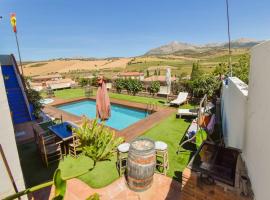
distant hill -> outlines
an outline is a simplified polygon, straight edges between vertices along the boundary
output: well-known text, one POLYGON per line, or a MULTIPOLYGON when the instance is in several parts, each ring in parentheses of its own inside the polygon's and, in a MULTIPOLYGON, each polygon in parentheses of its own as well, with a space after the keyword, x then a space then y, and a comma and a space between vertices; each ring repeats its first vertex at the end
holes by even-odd
MULTIPOLYGON (((176 55, 187 54, 207 52, 212 50, 216 50, 223 49, 228 47, 228 43, 211 43, 203 45, 198 45, 181 42, 175 41, 174 41, 170 43, 150 50, 144 55, 163 55, 174 54, 176 55)), ((231 41, 231 47, 234 48, 250 48, 262 42, 257 40, 245 38, 241 38, 236 40, 231 41)))

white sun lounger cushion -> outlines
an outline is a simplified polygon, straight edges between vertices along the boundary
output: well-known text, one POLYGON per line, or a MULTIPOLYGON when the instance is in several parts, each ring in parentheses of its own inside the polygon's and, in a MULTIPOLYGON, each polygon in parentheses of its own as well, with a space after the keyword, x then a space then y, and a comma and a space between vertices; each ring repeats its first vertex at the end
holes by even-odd
POLYGON ((178 109, 178 114, 183 115, 197 115, 198 110, 196 109, 178 109))
POLYGON ((187 92, 180 92, 177 97, 178 98, 170 102, 170 104, 174 104, 179 105, 183 103, 187 100, 188 94, 187 92))

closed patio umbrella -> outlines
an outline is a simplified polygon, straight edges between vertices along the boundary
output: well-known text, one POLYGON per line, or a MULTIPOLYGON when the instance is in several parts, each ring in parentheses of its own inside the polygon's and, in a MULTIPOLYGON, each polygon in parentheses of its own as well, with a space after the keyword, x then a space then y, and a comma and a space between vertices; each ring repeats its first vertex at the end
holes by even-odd
POLYGON ((98 78, 98 88, 96 98, 96 117, 102 120, 103 121, 109 119, 109 118, 111 115, 110 101, 106 86, 105 82, 103 77, 99 77, 101 78, 98 78))
POLYGON ((166 76, 167 90, 167 99, 169 94, 170 94, 171 88, 171 69, 168 67, 166 70, 166 76))

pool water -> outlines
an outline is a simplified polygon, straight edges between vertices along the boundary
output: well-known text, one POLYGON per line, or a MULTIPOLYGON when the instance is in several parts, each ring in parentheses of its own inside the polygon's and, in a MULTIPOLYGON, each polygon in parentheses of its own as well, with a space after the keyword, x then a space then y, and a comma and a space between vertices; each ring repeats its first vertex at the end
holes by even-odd
MULTIPOLYGON (((109 126, 115 129, 120 130, 124 129, 138 121, 147 117, 147 113, 144 111, 139 110, 126 107, 113 104, 111 106, 111 115, 110 119, 105 122, 105 125, 109 126)), ((86 101, 82 101, 74 103, 62 105, 63 106, 58 106, 58 109, 68 112, 75 115, 80 116, 84 115, 88 117, 89 118, 94 119, 96 116, 96 105, 95 101, 87 100, 86 101)))

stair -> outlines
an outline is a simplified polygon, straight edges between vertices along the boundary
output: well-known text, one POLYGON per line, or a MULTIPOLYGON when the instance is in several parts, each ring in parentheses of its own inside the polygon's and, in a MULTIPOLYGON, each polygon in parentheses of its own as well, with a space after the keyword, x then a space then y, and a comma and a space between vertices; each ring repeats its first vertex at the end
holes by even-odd
POLYGON ((17 77, 15 73, 14 67, 11 65, 7 65, 5 66, 1 66, 3 75, 6 92, 10 109, 12 113, 12 117, 14 124, 25 123, 23 122, 31 121, 31 120, 25 100, 23 94, 23 92, 18 82, 17 77))

